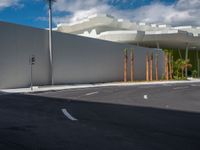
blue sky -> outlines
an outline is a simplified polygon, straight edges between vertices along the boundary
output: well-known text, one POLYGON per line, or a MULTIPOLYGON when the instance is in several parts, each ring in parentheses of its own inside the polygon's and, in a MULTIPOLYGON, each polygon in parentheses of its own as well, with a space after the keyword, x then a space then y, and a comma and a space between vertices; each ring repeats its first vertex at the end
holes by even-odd
MULTIPOLYGON (((199 0, 57 0, 53 7, 54 9, 53 13, 54 17, 54 26, 59 23, 68 22, 74 22, 83 19, 89 15, 105 13, 110 14, 119 18, 128 19, 134 21, 142 22, 159 23, 164 23, 174 25, 187 25, 200 26, 199 19, 200 21, 200 4, 199 0)), ((47 7, 45 4, 44 0, 0 0, 0 20, 3 21, 32 26, 42 28, 48 28, 47 13, 47 7)))

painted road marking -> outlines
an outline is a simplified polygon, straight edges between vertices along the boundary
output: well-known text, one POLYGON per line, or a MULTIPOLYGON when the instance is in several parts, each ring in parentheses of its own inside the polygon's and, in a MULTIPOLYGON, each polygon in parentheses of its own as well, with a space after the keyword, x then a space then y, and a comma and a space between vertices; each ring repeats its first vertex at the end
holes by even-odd
POLYGON ((166 87, 171 86, 173 85, 170 84, 163 84, 163 86, 168 86, 166 87))
POLYGON ((93 94, 98 94, 97 90, 96 92, 93 92, 85 94, 86 96, 95 95, 93 94))
POLYGON ((155 88, 158 86, 153 85, 151 86, 142 86, 138 88, 144 89, 155 88))
POLYGON ((193 84, 190 86, 196 87, 200 87, 200 85, 194 84, 193 84))
POLYGON ((186 86, 182 87, 178 87, 172 88, 175 90, 183 89, 187 89, 188 87, 189 86, 186 86))
POLYGON ((148 99, 148 95, 144 95, 144 99, 147 100, 148 99))
POLYGON ((73 121, 77 121, 76 117, 75 119, 72 115, 70 115, 66 109, 61 109, 61 110, 65 116, 69 119, 73 121))

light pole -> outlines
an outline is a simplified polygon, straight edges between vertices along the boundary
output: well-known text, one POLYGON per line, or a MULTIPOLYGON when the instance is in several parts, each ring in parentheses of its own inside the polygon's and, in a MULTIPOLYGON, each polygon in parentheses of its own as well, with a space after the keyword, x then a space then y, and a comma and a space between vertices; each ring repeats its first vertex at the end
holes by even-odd
POLYGON ((53 58, 52 43, 52 3, 57 1, 55 0, 46 0, 47 4, 48 2, 48 7, 49 21, 49 57, 50 67, 50 71, 51 85, 54 85, 53 69, 53 58))

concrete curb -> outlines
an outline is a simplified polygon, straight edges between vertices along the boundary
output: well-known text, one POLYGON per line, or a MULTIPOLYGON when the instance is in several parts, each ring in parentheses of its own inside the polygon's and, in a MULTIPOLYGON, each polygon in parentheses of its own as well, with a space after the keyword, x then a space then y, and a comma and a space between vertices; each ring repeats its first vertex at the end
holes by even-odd
POLYGON ((191 79, 193 80, 175 81, 162 81, 144 82, 125 82, 127 83, 122 82, 108 83, 90 84, 72 85, 63 85, 45 86, 34 86, 32 91, 31 88, 27 88, 9 89, 2 89, 0 90, 1 92, 10 93, 31 93, 38 92, 53 91, 62 90, 73 89, 88 88, 101 87, 105 87, 120 86, 118 87, 125 86, 132 86, 147 85, 151 85, 174 84, 192 83, 200 83, 200 79, 191 79))

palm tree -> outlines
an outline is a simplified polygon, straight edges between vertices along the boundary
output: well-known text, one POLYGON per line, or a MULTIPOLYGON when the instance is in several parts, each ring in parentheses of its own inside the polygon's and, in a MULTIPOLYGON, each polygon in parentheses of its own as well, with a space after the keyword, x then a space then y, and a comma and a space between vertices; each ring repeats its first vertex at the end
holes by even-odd
POLYGON ((188 58, 187 60, 183 60, 182 65, 183 70, 185 70, 185 72, 189 69, 187 68, 191 68, 193 66, 189 63, 190 61, 188 58))
POLYGON ((188 70, 187 69, 192 67, 192 66, 189 62, 191 61, 189 59, 185 60, 181 59, 180 59, 176 60, 176 62, 174 64, 175 73, 177 78, 179 79, 179 75, 181 75, 182 80, 184 77, 184 71, 188 70))
POLYGON ((185 62, 186 61, 182 60, 180 65, 181 67, 181 74, 182 80, 184 77, 184 72, 185 66, 185 62))
POLYGON ((182 59, 179 59, 175 61, 174 64, 174 70, 176 71, 174 71, 176 79, 179 79, 179 72, 181 69, 182 59))
POLYGON ((49 54, 50 66, 50 70, 51 84, 52 85, 54 84, 53 73, 53 60, 52 45, 52 6, 53 2, 56 2, 56 0, 45 0, 48 4, 49 21, 49 54))

